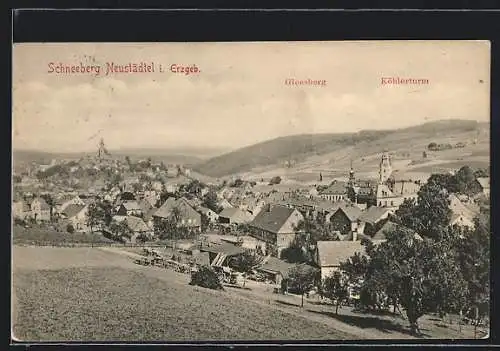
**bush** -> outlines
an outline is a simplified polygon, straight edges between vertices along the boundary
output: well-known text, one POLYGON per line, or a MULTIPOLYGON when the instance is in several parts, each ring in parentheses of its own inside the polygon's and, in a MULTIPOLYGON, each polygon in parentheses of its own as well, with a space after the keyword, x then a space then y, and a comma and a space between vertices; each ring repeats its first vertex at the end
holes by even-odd
POLYGON ((191 277, 190 285, 195 285, 211 289, 218 290, 224 290, 221 282, 216 272, 209 266, 201 266, 199 270, 193 273, 191 277))
POLYGON ((280 184, 281 182, 281 178, 280 176, 276 176, 274 177, 270 180, 269 185, 271 185, 280 184))
POLYGON ((72 224, 68 224, 66 228, 66 231, 71 234, 72 234, 76 231, 75 230, 72 224))
POLYGON ((22 225, 22 226, 26 225, 26 222, 22 219, 17 217, 15 218, 14 219, 14 224, 17 225, 22 225))

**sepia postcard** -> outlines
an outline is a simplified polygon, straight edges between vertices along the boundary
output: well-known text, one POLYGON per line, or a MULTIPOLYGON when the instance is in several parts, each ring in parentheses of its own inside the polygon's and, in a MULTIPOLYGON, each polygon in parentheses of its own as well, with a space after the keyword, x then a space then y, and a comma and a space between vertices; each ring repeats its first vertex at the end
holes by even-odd
POLYGON ((327 42, 100 43, 65 43, 13 44, 12 179, 12 340, 19 342, 274 342, 397 339, 480 339, 489 337, 490 263, 490 45, 488 41, 341 41, 327 42))

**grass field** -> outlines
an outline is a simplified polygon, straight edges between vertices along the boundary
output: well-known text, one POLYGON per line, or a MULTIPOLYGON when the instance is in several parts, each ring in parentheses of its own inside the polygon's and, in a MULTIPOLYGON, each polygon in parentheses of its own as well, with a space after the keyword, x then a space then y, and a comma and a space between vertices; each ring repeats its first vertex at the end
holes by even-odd
MULTIPOLYGON (((190 276, 157 267, 147 267, 134 264, 132 254, 120 248, 89 248, 29 247, 13 246, 13 333, 16 338, 25 341, 105 341, 114 340, 125 341, 244 340, 283 340, 402 339, 413 338, 408 333, 407 323, 403 317, 356 313, 347 307, 341 309, 338 316, 333 314, 332 306, 306 300, 305 308, 300 308, 300 297, 290 295, 286 296, 271 293, 272 288, 248 280, 249 290, 228 288, 222 292, 214 291, 188 285, 190 276)), ((421 326, 427 338, 470 338, 473 332, 465 327, 462 333, 458 333, 457 325, 444 325, 430 316, 422 317, 421 326)))
POLYGON ((102 235, 98 233, 78 233, 58 232, 53 229, 39 227, 35 226, 31 228, 25 228, 19 225, 14 225, 13 230, 13 244, 44 245, 52 245, 83 244, 105 244, 114 243, 114 241, 106 238, 102 235))
POLYGON ((443 173, 447 172, 451 170, 457 170, 466 165, 474 169, 480 169, 487 168, 491 165, 488 161, 474 160, 464 160, 462 161, 457 161, 442 163, 435 164, 418 167, 412 169, 413 172, 426 172, 431 174, 436 173, 443 173))
POLYGON ((57 270, 22 271, 17 277, 16 291, 19 307, 18 320, 14 327, 14 335, 23 340, 36 341, 95 340, 99 341, 116 340, 138 341, 157 340, 171 341, 178 340, 252 340, 289 339, 341 339, 347 336, 320 324, 312 324, 307 320, 270 309, 262 309, 259 305, 250 303, 242 304, 240 300, 221 298, 220 293, 199 291, 204 289, 173 284, 149 277, 141 273, 114 267, 100 268, 77 268, 57 270))

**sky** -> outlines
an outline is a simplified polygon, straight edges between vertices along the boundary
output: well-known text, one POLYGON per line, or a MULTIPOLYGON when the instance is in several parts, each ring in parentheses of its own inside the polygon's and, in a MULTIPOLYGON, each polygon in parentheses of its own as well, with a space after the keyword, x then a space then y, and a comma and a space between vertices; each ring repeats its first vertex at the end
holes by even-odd
POLYGON ((353 132, 365 129, 389 129, 405 127, 442 119, 467 119, 487 122, 490 118, 490 43, 483 41, 396 41, 366 42, 157 43, 73 43, 15 44, 13 50, 13 148, 56 152, 93 151, 102 136, 110 149, 145 148, 211 148, 234 149, 281 136, 308 133, 330 133, 353 132), (155 73, 106 73, 107 63, 120 65, 143 62, 155 64, 155 73), (97 65, 101 67, 100 74, 90 73, 58 74, 49 72, 50 63, 63 66, 97 65), (381 85, 382 77, 394 77, 429 80, 429 84, 381 85), (326 86, 289 86, 284 83, 288 78, 298 79, 326 80, 326 86), (200 72, 187 75, 169 71, 172 64, 197 67, 200 72))

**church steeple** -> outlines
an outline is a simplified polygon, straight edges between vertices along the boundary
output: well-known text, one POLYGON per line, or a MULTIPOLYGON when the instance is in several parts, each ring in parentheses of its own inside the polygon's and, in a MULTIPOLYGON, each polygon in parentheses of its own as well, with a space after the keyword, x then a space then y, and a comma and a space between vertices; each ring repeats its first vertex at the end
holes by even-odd
POLYGON ((103 138, 102 137, 98 146, 98 148, 97 157, 100 159, 104 157, 104 155, 110 155, 109 151, 106 149, 103 138))
POLYGON ((352 159, 351 158, 350 163, 349 179, 348 183, 350 187, 353 187, 355 184, 355 171, 354 171, 352 159))
POLYGON ((379 183, 383 183, 387 181, 391 175, 392 171, 392 167, 390 158, 389 154, 387 150, 384 150, 379 167, 379 183))

